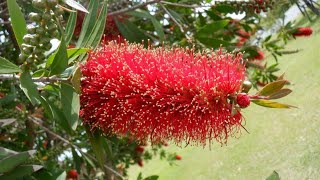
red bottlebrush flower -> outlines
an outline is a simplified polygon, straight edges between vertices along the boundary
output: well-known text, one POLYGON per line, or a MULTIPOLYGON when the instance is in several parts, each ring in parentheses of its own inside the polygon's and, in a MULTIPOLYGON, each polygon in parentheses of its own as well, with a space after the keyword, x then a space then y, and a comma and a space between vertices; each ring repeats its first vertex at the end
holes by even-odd
POLYGON ((313 32, 313 30, 309 27, 306 27, 302 28, 298 28, 293 31, 292 34, 294 37, 305 36, 310 36, 313 32))
POLYGON ((237 104, 240 106, 238 107, 244 108, 248 107, 250 104, 250 97, 245 93, 240 93, 238 94, 237 95, 237 99, 236 97, 237 104))
POLYGON ((250 34, 247 32, 243 30, 239 30, 235 33, 239 36, 244 38, 248 38, 246 39, 250 38, 250 34))
POLYGON ((142 146, 137 146, 135 149, 136 152, 139 153, 143 153, 144 151, 144 147, 142 146))
POLYGON ((239 47, 246 43, 246 41, 249 39, 241 37, 240 38, 237 43, 238 48, 239 47))
POLYGON ((78 179, 78 175, 77 170, 73 169, 71 171, 70 169, 67 173, 67 177, 65 178, 69 179, 76 180, 78 179))
POLYGON ((263 60, 264 58, 264 53, 261 51, 257 51, 257 55, 253 58, 256 60, 263 60))
POLYGON ((179 155, 176 155, 175 159, 177 160, 181 160, 183 158, 179 155))
POLYGON ((141 167, 145 166, 144 165, 143 160, 139 159, 137 162, 137 164, 141 167))
POLYGON ((240 113, 236 116, 232 115, 232 104, 229 99, 240 89, 245 76, 245 68, 242 62, 242 54, 234 55, 220 51, 218 53, 202 54, 180 48, 167 49, 163 48, 145 49, 140 45, 124 43, 120 44, 110 43, 90 54, 87 62, 81 67, 83 76, 81 83, 81 109, 80 114, 84 122, 90 125, 92 129, 97 128, 102 129, 105 133, 125 136, 129 134, 138 140, 144 140, 147 136, 154 143, 173 140, 177 143, 184 142, 205 145, 207 139, 211 140, 215 139, 222 143, 226 143, 228 137, 238 131, 241 126, 242 118, 240 113))

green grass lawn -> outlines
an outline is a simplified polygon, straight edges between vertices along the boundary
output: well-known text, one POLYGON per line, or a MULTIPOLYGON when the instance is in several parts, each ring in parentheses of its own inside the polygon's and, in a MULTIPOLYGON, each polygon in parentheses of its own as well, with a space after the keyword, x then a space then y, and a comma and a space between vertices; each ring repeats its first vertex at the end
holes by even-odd
MULTIPOLYGON (((142 171, 143 176, 154 175, 159 175, 161 179, 179 179, 183 180, 220 179, 254 179, 264 179, 275 170, 279 173, 282 179, 287 180, 297 180, 308 179, 315 180, 320 179, 320 35, 318 32, 320 25, 318 19, 312 26, 315 32, 310 38, 298 38, 289 42, 287 50, 302 49, 298 54, 286 55, 280 58, 281 70, 286 73, 286 78, 291 81, 291 88, 295 91, 287 97, 280 100, 282 102, 298 106, 298 109, 270 109, 259 107, 253 104, 248 108, 243 111, 247 123, 245 127, 251 133, 249 134, 244 131, 239 139, 230 139, 227 145, 221 147, 219 143, 214 143, 211 149, 207 148, 189 146, 185 148, 179 148, 174 145, 168 146, 168 151, 176 152, 182 156, 182 160, 176 163, 178 165, 170 166, 166 161, 154 160, 146 164, 143 168, 136 166, 130 169, 129 174, 130 179, 136 179, 137 175, 142 171)), ((303 20, 300 25, 306 25, 303 20)))

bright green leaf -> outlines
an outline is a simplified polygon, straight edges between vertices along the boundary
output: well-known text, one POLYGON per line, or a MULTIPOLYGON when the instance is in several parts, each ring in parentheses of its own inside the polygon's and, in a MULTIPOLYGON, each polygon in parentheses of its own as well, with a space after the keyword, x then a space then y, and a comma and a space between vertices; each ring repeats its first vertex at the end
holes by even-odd
MULTIPOLYGON (((88 13, 89 13, 88 10, 79 3, 74 0, 64 0, 64 2, 75 9, 76 9, 83 12, 88 13)), ((95 0, 97 1, 99 0, 95 0)))
POLYGON ((275 171, 273 171, 273 173, 267 178, 265 179, 268 180, 280 180, 280 178, 279 174, 275 171))
POLYGON ((76 47, 84 47, 84 45, 87 41, 91 34, 96 22, 99 9, 100 1, 101 0, 93 0, 95 1, 90 1, 88 8, 89 14, 86 14, 86 15, 83 22, 80 35, 77 43, 76 47))
POLYGON ((12 170, 13 169, 17 166, 25 162, 26 161, 35 154, 36 151, 35 150, 32 150, 28 151, 22 152, 15 154, 14 154, 5 158, 4 158, 1 160, 0 161, 1 166, 0 167, 0 174, 5 173, 12 170))
POLYGON ((37 85, 33 82, 30 74, 28 73, 30 72, 23 72, 20 77, 20 87, 31 102, 34 105, 38 104, 40 97, 39 93, 37 89, 37 85))
POLYGON ((80 93, 81 89, 80 90, 81 75, 81 71, 80 67, 77 67, 73 73, 71 80, 71 82, 73 86, 77 93, 80 93))
POLYGON ((73 36, 76 25, 77 17, 77 12, 72 12, 69 17, 68 20, 66 27, 66 39, 65 37, 66 45, 68 45, 69 44, 73 36))
POLYGON ((277 92, 281 89, 283 88, 283 86, 288 82, 285 80, 277 80, 279 81, 275 81, 268 84, 261 89, 256 95, 261 96, 268 96, 277 92))
POLYGON ((154 175, 144 178, 144 180, 158 180, 159 178, 159 176, 157 175, 154 175))
MULTIPOLYGON (((56 54, 53 59, 51 64, 50 65, 50 72, 49 76, 50 76, 62 73, 67 67, 68 66, 68 62, 67 51, 65 42, 64 38, 62 38, 60 44, 60 45, 56 54)), ((51 62, 47 62, 47 64, 49 63, 51 62)))
POLYGON ((293 106, 285 104, 280 103, 267 100, 261 99, 257 100, 252 100, 250 101, 256 104, 264 107, 273 108, 292 108, 296 106, 293 106))
POLYGON ((65 83, 61 83, 61 94, 60 96, 63 109, 62 107, 62 109, 65 116, 70 126, 73 130, 75 130, 78 124, 80 107, 80 99, 78 94, 75 90, 71 85, 65 83))
POLYGON ((17 3, 16 0, 7 0, 7 3, 10 17, 12 25, 13 30, 17 41, 20 46, 23 42, 23 37, 26 33, 26 22, 24 18, 24 16, 20 9, 20 8, 17 3))
POLYGON ((21 72, 20 68, 14 64, 4 58, 0 57, 0 74, 5 74, 14 73, 21 72))
POLYGON ((92 147, 92 149, 96 156, 100 166, 104 169, 104 166, 106 158, 106 154, 104 150, 103 141, 105 140, 97 130, 93 132, 91 131, 89 127, 86 127, 86 131, 90 142, 92 147))

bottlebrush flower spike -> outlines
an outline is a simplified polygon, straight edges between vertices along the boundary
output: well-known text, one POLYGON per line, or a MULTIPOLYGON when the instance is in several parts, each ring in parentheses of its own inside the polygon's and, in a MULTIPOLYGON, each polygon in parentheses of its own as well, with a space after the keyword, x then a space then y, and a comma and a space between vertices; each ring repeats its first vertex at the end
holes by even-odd
POLYGON ((292 34, 294 37, 305 36, 310 36, 313 32, 313 30, 309 27, 305 27, 303 28, 298 28, 294 30, 293 30, 292 34))
POLYGON ((245 68, 242 62, 242 54, 234 55, 220 51, 216 53, 206 54, 196 53, 192 50, 177 48, 168 49, 164 48, 144 49, 141 45, 124 43, 120 44, 110 42, 99 49, 89 54, 88 61, 81 67, 83 76, 81 83, 82 90, 81 99, 81 115, 84 122, 90 125, 92 129, 98 128, 103 130, 107 134, 114 134, 122 136, 130 135, 142 141, 149 137, 155 143, 173 140, 178 144, 184 142, 205 145, 207 140, 215 139, 219 142, 226 143, 228 137, 239 131, 242 121, 242 116, 239 110, 233 111, 232 102, 235 102, 236 94, 240 89, 245 76, 245 68))
POLYGON ((259 50, 258 52, 257 50, 257 55, 253 58, 256 60, 263 60, 264 58, 265 57, 263 52, 259 50))

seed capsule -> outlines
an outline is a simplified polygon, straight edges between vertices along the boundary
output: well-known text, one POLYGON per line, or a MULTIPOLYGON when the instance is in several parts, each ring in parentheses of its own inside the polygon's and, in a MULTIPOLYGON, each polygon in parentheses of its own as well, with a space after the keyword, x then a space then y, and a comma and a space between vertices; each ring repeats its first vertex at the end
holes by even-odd
POLYGON ((41 16, 37 13, 30 13, 29 15, 29 19, 32 21, 37 22, 41 21, 41 16))

